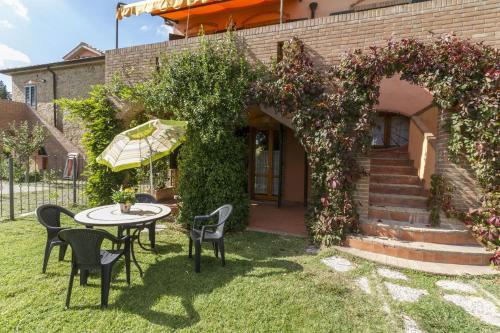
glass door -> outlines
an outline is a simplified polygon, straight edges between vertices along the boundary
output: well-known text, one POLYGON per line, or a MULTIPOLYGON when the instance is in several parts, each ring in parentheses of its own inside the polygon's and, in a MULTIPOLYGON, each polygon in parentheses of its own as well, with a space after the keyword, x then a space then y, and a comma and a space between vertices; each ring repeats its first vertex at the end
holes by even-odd
POLYGON ((279 131, 271 129, 259 129, 254 132, 253 139, 253 155, 254 159, 253 166, 253 191, 254 197, 260 199, 274 200, 278 197, 279 189, 280 153, 279 131))

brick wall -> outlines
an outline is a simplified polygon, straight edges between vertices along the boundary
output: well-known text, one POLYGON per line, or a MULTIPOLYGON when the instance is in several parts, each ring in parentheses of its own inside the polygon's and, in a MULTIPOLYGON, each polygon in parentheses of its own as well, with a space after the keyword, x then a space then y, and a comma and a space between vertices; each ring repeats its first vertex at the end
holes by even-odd
POLYGON ((366 174, 356 181, 356 188, 354 194, 354 200, 356 204, 358 213, 361 219, 368 219, 369 203, 369 187, 370 179, 369 175, 370 169, 370 158, 364 157, 359 157, 358 160, 358 164, 360 167, 366 174))
MULTIPOLYGON (((438 34, 453 32, 462 37, 484 42, 496 47, 500 46, 500 34, 497 27, 500 22, 500 14, 498 1, 490 0, 435 0, 418 3, 409 4, 338 15, 288 23, 284 24, 281 32, 279 25, 273 25, 238 31, 237 34, 247 49, 250 59, 266 62, 277 55, 277 43, 296 35, 303 41, 317 64, 332 64, 337 62, 345 51, 357 48, 366 48, 373 45, 384 45, 389 38, 398 39, 412 37, 423 39, 433 38, 429 31, 438 34)), ((156 58, 163 54, 187 50, 197 46, 200 38, 191 38, 106 51, 106 80, 109 81, 114 72, 122 73, 134 83, 149 78, 156 65, 156 58)), ((208 36, 208 38, 220 38, 221 34, 208 36)))
POLYGON ((449 134, 442 128, 451 114, 446 111, 440 110, 439 113, 438 123, 439 123, 436 142, 437 160, 436 167, 437 173, 443 175, 450 183, 454 188, 454 192, 452 198, 452 203, 454 207, 460 210, 465 211, 472 207, 478 207, 482 195, 480 189, 471 172, 468 170, 451 162, 448 157, 447 144, 449 134))
MULTIPOLYGON (((99 84, 103 84, 105 75, 104 61, 100 60, 92 63, 85 63, 66 67, 54 68, 57 84, 57 98, 83 98, 87 97, 91 85, 99 84)), ((24 102, 24 88, 29 81, 35 82, 37 89, 37 105, 35 111, 47 122, 54 125, 53 102, 53 78, 51 73, 45 69, 24 73, 15 73, 12 77, 12 95, 14 101, 24 102)), ((81 141, 83 133, 83 127, 79 124, 71 120, 66 113, 62 110, 58 112, 57 128, 61 129, 69 140, 81 148, 81 141)))
MULTIPOLYGON (((297 36, 303 41, 316 64, 322 66, 337 63, 344 52, 358 48, 366 48, 373 45, 384 45, 388 39, 415 38, 426 40, 433 38, 433 34, 454 33, 463 38, 469 38, 475 41, 482 41, 494 47, 500 47, 500 33, 497 28, 500 23, 500 6, 497 0, 433 0, 423 2, 337 15, 283 24, 282 30, 278 25, 274 25, 238 31, 237 34, 250 59, 267 63, 276 56, 278 42, 297 36)), ((106 51, 106 81, 110 80, 114 73, 121 73, 131 82, 139 82, 149 78, 156 65, 156 58, 166 54, 188 50, 197 46, 199 42, 199 37, 106 51)), ((441 128, 437 140, 437 146, 440 152, 437 163, 437 170, 453 180, 454 185, 460 189, 455 198, 456 204, 463 208, 477 205, 478 192, 476 185, 467 171, 449 162, 446 157, 446 134, 441 128)), ((368 177, 364 177, 358 183, 356 194, 361 217, 367 215, 368 205, 368 177)), ((221 34, 208 36, 208 38, 220 38, 221 34)), ((360 161, 363 166, 370 168, 364 162, 360 161)))

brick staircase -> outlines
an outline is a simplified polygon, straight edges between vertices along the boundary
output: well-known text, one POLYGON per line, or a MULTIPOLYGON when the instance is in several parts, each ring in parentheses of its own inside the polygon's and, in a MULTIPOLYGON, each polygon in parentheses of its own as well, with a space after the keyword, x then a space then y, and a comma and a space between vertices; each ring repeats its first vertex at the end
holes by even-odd
MULTIPOLYGON (((420 180, 405 149, 374 150, 371 155, 371 162, 369 196, 369 208, 368 219, 361 219, 360 224, 361 234, 349 236, 345 244, 351 248, 351 254, 359 255, 368 259, 373 255, 382 257, 389 263, 399 261, 405 266, 418 269, 418 263, 436 263, 443 266, 428 270, 446 273, 446 269, 442 272, 443 267, 460 265, 477 266, 487 266, 492 255, 479 245, 462 223, 452 219, 443 218, 440 227, 430 227, 429 222, 429 213, 426 208, 429 194, 420 180)), ((459 267, 458 271, 468 271, 459 267)))

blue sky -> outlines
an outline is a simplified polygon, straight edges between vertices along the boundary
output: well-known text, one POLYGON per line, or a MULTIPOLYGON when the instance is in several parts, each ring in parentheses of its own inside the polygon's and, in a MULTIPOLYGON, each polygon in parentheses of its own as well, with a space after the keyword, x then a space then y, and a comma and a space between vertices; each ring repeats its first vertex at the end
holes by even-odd
MULTIPOLYGON (((114 48, 115 38, 115 10, 117 1, 111 0, 0 0, 0 68, 7 68, 41 64, 50 62, 61 61, 63 56, 81 41, 86 42, 95 47, 104 50, 114 48)), ((120 47, 163 41, 167 39, 167 32, 163 24, 163 19, 145 14, 141 16, 126 18, 120 22, 120 47)), ((6 83, 10 92, 11 88, 10 78, 0 74, 0 79, 6 83)), ((138 0, 125 1, 130 3, 138 0)))

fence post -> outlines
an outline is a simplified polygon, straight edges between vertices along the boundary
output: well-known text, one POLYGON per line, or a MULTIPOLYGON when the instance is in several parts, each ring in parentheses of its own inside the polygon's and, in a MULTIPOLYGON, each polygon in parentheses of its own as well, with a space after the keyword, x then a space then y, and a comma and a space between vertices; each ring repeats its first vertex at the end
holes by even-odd
POLYGON ((8 168, 9 188, 9 216, 10 220, 14 220, 14 175, 13 158, 9 156, 8 163, 8 168))
POLYGON ((77 164, 77 160, 74 156, 73 158, 72 169, 72 174, 73 192, 73 205, 76 205, 77 203, 77 164))

